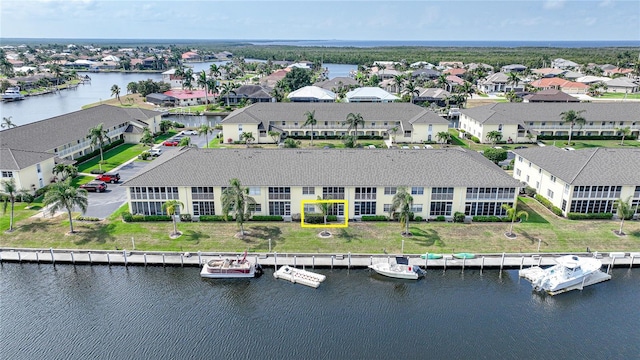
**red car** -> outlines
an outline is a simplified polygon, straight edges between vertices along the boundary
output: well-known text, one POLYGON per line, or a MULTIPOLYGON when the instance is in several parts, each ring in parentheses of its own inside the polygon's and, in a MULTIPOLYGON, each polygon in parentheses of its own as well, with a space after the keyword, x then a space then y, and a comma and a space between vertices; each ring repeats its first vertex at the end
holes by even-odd
POLYGON ((82 185, 80 185, 80 188, 87 190, 85 191, 97 192, 99 193, 104 191, 107 189, 107 185, 105 182, 99 181, 93 181, 82 185))
POLYGON ((95 181, 102 181, 108 183, 116 183, 120 181, 120 177, 119 173, 105 173, 96 177, 95 181))
POLYGON ((180 141, 174 140, 167 140, 163 142, 164 147, 165 146, 178 146, 179 142, 180 141))

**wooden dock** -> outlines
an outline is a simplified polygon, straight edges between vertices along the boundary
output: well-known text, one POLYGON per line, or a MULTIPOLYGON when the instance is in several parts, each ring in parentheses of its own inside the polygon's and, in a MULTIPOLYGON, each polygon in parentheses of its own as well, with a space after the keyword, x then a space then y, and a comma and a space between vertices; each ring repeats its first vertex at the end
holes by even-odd
MULTIPOLYGON (((228 258, 241 259, 243 253, 200 252, 150 252, 123 250, 110 251, 100 250, 75 250, 53 249, 0 248, 0 264, 7 262, 16 263, 26 263, 130 266, 178 266, 201 267, 207 260, 228 258)), ((554 259, 567 253, 523 253, 497 254, 480 254, 472 259, 455 259, 452 254, 445 254, 442 259, 421 259, 419 254, 406 254, 411 265, 417 265, 427 269, 469 268, 481 270, 485 268, 498 269, 519 269, 535 266, 550 266, 556 264, 554 259)), ((395 261, 395 254, 323 254, 301 253, 272 253, 249 253, 248 258, 264 267, 274 267, 288 265, 296 267, 325 268, 364 268, 374 263, 395 261)), ((640 267, 640 252, 627 253, 623 252, 601 253, 576 253, 575 255, 586 257, 593 256, 598 257, 607 269, 614 267, 640 267)))

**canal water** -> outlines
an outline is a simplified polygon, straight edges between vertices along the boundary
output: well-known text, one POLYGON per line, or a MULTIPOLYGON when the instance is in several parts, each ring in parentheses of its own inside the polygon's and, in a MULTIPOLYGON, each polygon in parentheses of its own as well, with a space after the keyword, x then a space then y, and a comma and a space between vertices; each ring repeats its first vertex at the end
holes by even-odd
MULTIPOLYGON (((75 90, 63 90, 59 92, 37 96, 29 97, 22 101, 4 103, 0 103, 0 112, 2 117, 11 117, 11 121, 18 126, 80 110, 85 105, 95 103, 113 98, 111 91, 112 85, 118 85, 121 90, 120 98, 125 98, 127 86, 130 82, 136 82, 149 79, 157 82, 162 80, 162 75, 158 73, 87 73, 91 78, 91 82, 79 85, 75 90)), ((335 64, 324 64, 329 70, 329 77, 348 76, 350 70, 356 69, 357 65, 335 64)), ((194 72, 207 71, 213 62, 189 64, 194 72)), ((205 122, 203 118, 186 119, 171 119, 174 120, 183 120, 187 126, 198 126, 205 122)), ((220 116, 207 119, 211 125, 221 121, 220 116)), ((225 62, 215 62, 220 65, 225 62)))
POLYGON ((273 279, 271 268, 259 279, 229 280, 200 279, 198 268, 122 267, 4 263, 0 268, 0 329, 1 357, 7 359, 59 358, 132 359, 152 358, 181 359, 261 358, 266 359, 381 359, 395 358, 470 359, 636 359, 640 354, 640 270, 614 269, 610 281, 554 297, 533 293, 529 283, 518 278, 517 271, 436 270, 429 270, 426 278, 415 282, 384 278, 365 269, 347 270, 316 270, 327 275, 327 280, 317 289, 273 279))

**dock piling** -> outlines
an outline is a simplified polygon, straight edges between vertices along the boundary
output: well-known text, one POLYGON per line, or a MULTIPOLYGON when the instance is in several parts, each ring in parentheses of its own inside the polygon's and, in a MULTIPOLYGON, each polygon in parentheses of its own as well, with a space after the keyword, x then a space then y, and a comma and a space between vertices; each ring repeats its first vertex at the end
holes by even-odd
POLYGON ((36 254, 35 252, 36 256, 36 262, 39 263, 39 254, 36 250, 36 254))
POLYGON ((52 263, 55 267, 55 260, 54 253, 52 248, 50 248, 50 251, 52 263))
POLYGON ((351 267, 351 252, 348 252, 348 269, 352 268, 351 267))
POLYGON ((110 258, 110 254, 111 253, 107 252, 107 258, 108 264, 110 267, 111 263, 110 258))
POLYGON ((335 255, 332 255, 331 258, 331 270, 333 270, 335 255))
POLYGON ((447 258, 445 255, 444 260, 444 266, 443 271, 446 271, 447 263, 447 258))
POLYGON ((463 257, 462 272, 464 272, 465 265, 466 261, 466 257, 463 257))
POLYGON ((312 268, 315 269, 315 256, 312 256, 312 268))
POLYGON ((484 265, 485 257, 486 256, 482 256, 481 267, 480 271, 482 274, 484 265))
POLYGON ((373 263, 373 256, 370 256, 370 265, 374 264, 373 263))
POLYGON ((88 255, 90 265, 92 265, 92 256, 90 251, 89 250, 88 255))
POLYGON ((73 266, 74 264, 75 266, 75 260, 73 251, 71 251, 70 254, 73 266))
POLYGON ((523 269, 524 257, 523 255, 521 259, 520 270, 521 270, 523 269))
MULTIPOLYGON (((198 254, 198 264, 201 265, 202 265, 201 252, 199 249, 198 254)), ((257 261, 256 262, 257 264, 257 261)))
POLYGON ((274 252, 274 270, 277 270, 277 252, 274 252))
POLYGON ((629 268, 632 268, 633 267, 634 259, 635 255, 633 254, 631 254, 631 257, 630 264, 629 268))
POLYGON ((123 249, 123 255, 125 267, 127 267, 127 257, 126 250, 123 249))
POLYGON ((162 262, 164 268, 165 265, 165 255, 163 252, 162 257, 162 262))
POLYGON ((500 271, 504 270, 503 269, 505 254, 503 251, 502 255, 500 267, 500 271))
POLYGON ((297 265, 297 257, 298 256, 294 255, 294 262, 293 266, 296 267, 297 265))
POLYGON ((147 265, 147 255, 145 252, 143 255, 144 262, 145 268, 147 265))
POLYGON ((20 251, 16 252, 18 253, 18 261, 21 262, 21 255, 20 251))
POLYGON ((184 267, 184 257, 182 253, 180 254, 181 260, 181 267, 184 267))

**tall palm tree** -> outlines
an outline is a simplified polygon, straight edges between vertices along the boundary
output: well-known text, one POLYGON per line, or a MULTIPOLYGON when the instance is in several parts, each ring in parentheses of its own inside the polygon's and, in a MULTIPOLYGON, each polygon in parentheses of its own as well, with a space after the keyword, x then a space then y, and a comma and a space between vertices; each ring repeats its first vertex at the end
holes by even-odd
POLYGON ((162 204, 162 209, 166 212, 168 216, 171 216, 173 224, 173 232, 170 234, 173 236, 180 235, 177 229, 177 225, 176 216, 180 209, 184 207, 183 203, 179 201, 174 199, 175 200, 169 200, 162 204))
POLYGON ((501 140, 503 136, 501 132, 496 130, 495 130, 488 132, 486 135, 487 140, 488 140, 494 145, 501 140))
POLYGON ((449 85, 446 74, 443 73, 439 75, 437 81, 439 87, 445 90, 448 90, 449 86, 449 85))
POLYGON ((516 218, 521 219, 528 219, 529 213, 524 210, 517 211, 517 203, 518 202, 514 203, 513 207, 509 206, 509 204, 503 204, 502 207, 506 212, 507 218, 511 220, 509 231, 507 234, 510 237, 514 236, 513 231, 513 226, 515 222, 516 218))
POLYGON ((207 149, 209 144, 208 138, 208 135, 214 131, 214 128, 207 124, 203 124, 197 129, 198 135, 205 135, 206 145, 207 149))
POLYGON ((215 64, 211 64, 209 70, 209 75, 213 77, 214 78, 221 76, 221 72, 219 67, 215 64))
POLYGON ((140 140, 140 143, 143 145, 148 146, 152 146, 154 142, 154 140, 153 136, 148 128, 144 128, 142 136, 140 140))
POLYGON ((205 92, 205 108, 206 110, 206 105, 208 105, 208 92, 209 80, 207 77, 206 73, 203 69, 199 74, 197 81, 197 84, 203 88, 204 88, 205 92))
POLYGON ((624 201, 621 199, 616 200, 615 204, 616 208, 617 215, 620 219, 620 226, 617 234, 621 236, 624 235, 623 228, 624 223, 625 219, 628 219, 632 217, 635 211, 630 204, 630 196, 624 201))
POLYGON ((513 85, 512 90, 515 89, 521 80, 518 74, 519 73, 513 72, 508 73, 507 84, 511 84, 513 85))
POLYGON ((100 155, 99 169, 102 170, 101 166, 104 161, 103 156, 103 147, 105 140, 111 141, 108 135, 108 131, 103 128, 103 123, 101 123, 95 127, 89 129, 89 137, 91 142, 91 146, 99 145, 100 155))
POLYGON ((358 131, 357 133, 358 126, 364 126, 365 122, 361 114, 359 113, 349 113, 346 118, 346 122, 345 122, 348 126, 348 132, 350 132, 353 128, 354 130, 354 146, 357 145, 358 131))
POLYGON ((397 191, 392 200, 392 203, 389 212, 391 218, 393 218, 393 213, 397 212, 399 216, 399 220, 402 226, 405 230, 402 235, 411 235, 409 231, 409 221, 411 213, 411 209, 413 202, 413 198, 408 191, 406 187, 398 187, 397 191))
POLYGON ((78 175, 78 171, 76 167, 70 164, 61 163, 54 165, 53 171, 52 171, 55 176, 60 175, 60 181, 64 181, 68 178, 73 178, 78 175))
POLYGON ((625 137, 631 134, 631 130, 629 126, 628 126, 624 128, 617 128, 616 130, 620 133, 621 133, 622 138, 621 139, 621 145, 624 145, 624 141, 625 137))
POLYGON ((229 213, 232 213, 235 217, 240 229, 240 236, 244 236, 244 229, 243 224, 251 217, 253 206, 256 203, 254 198, 249 196, 249 188, 242 186, 239 179, 235 178, 230 180, 230 186, 225 188, 222 193, 222 204, 225 221, 228 217, 229 213))
POLYGON ((73 224, 72 211, 77 205, 83 214, 86 212, 88 205, 88 194, 86 190, 76 188, 70 184, 70 180, 56 183, 50 185, 44 196, 43 205, 48 206, 52 216, 56 211, 64 209, 67 211, 70 225, 70 233, 74 233, 73 224))
POLYGON ((414 98, 420 94, 420 90, 417 87, 416 83, 413 81, 409 81, 406 85, 404 91, 406 94, 410 95, 411 101, 411 103, 414 103, 414 98))
POLYGON ((399 94, 400 94, 405 81, 405 77, 403 74, 399 74, 394 76, 394 80, 396 87, 396 93, 399 94))
POLYGON ((14 214, 14 208, 16 197, 18 193, 15 178, 9 178, 11 179, 1 181, 1 187, 0 192, 4 198, 3 214, 6 214, 7 207, 10 203, 10 226, 8 230, 9 232, 13 232, 14 214))
POLYGON ((8 116, 10 117, 3 117, 2 123, 0 124, 0 128, 6 128, 8 129, 12 127, 16 127, 17 125, 14 124, 11 119, 12 119, 12 116, 8 116))
POLYGON ((306 120, 303 126, 311 126, 311 141, 310 143, 312 147, 313 145, 313 127, 317 124, 317 120, 315 117, 315 110, 313 110, 305 112, 306 120))
POLYGON ((229 106, 229 95, 231 94, 236 95, 235 89, 239 88, 239 84, 235 83, 227 82, 222 85, 221 90, 221 96, 225 96, 226 98, 226 106, 229 106))
POLYGON ((463 95, 464 97, 464 104, 466 104, 468 98, 472 96, 472 94, 476 92, 475 91, 472 84, 470 82, 466 81, 463 84, 458 86, 457 89, 458 93, 463 95))
POLYGON ((570 147, 571 143, 572 134, 575 124, 581 127, 586 123, 586 119, 580 115, 586 111, 584 110, 577 111, 573 110, 569 110, 564 112, 560 113, 560 116, 563 124, 569 123, 570 129, 569 128, 568 144, 570 147))
POLYGON ((183 87, 189 89, 187 90, 192 90, 193 88, 193 70, 190 68, 189 68, 185 71, 184 72, 184 76, 183 87))
POLYGON ((120 87, 116 84, 114 84, 111 88, 111 95, 116 97, 119 102, 120 100, 120 96, 119 96, 121 91, 120 87))

